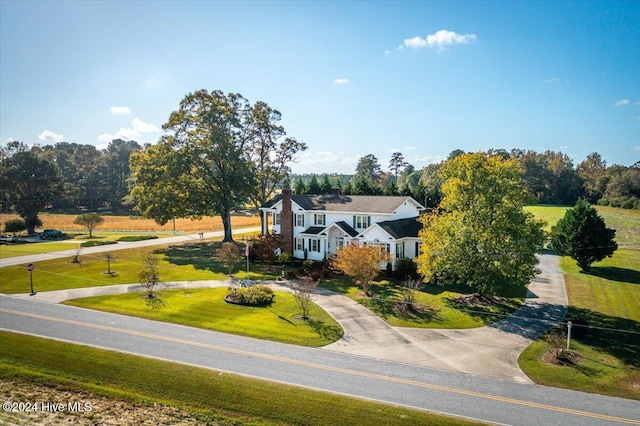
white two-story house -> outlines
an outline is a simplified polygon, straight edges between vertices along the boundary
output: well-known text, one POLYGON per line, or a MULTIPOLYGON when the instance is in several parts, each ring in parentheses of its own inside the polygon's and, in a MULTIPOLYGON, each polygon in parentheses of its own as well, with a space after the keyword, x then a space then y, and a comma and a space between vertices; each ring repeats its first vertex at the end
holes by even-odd
POLYGON ((426 209, 411 197, 405 196, 368 196, 342 195, 337 192, 325 195, 293 195, 290 190, 283 190, 283 193, 264 204, 260 209, 263 216, 263 234, 269 232, 268 225, 270 217, 272 226, 271 232, 282 235, 284 242, 284 251, 292 254, 295 258, 317 260, 327 259, 345 244, 353 243, 382 246, 390 255, 391 259, 414 258, 420 253, 420 243, 418 235, 421 225, 417 217, 426 209))

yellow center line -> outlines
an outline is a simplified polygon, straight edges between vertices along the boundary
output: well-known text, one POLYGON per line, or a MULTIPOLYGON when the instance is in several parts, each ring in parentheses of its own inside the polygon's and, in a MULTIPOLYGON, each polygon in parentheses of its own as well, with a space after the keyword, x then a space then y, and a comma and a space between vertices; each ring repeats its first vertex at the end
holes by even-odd
POLYGON ((273 361, 356 376, 408 385, 479 398, 544 410, 586 417, 635 425, 640 425, 640 421, 618 417, 588 412, 515 399, 433 384, 425 383, 412 380, 399 378, 329 366, 314 363, 236 349, 201 343, 148 333, 122 329, 114 327, 88 323, 74 320, 58 318, 0 308, 1 312, 44 320, 102 330, 186 345, 273 361))

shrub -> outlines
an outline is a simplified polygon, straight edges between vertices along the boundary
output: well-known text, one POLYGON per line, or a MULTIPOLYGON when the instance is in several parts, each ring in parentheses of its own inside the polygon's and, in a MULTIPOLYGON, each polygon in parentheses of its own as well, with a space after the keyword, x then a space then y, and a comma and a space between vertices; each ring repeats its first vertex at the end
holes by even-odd
POLYGON ((270 304, 274 297, 272 288, 262 284, 258 284, 250 287, 243 287, 235 289, 230 289, 229 294, 233 296, 233 301, 240 304, 254 306, 262 306, 270 304))
POLYGON ((86 241, 82 243, 81 242, 81 247, 87 247, 100 246, 113 244, 117 244, 117 242, 115 241, 86 241))
POLYGON ((4 231, 8 233, 12 233, 15 238, 16 234, 21 232, 27 229, 27 226, 25 221, 21 219, 10 219, 5 222, 4 227, 4 231))
POLYGON ((144 235, 133 235, 129 236, 125 236, 121 237, 116 241, 123 242, 132 242, 156 239, 158 238, 158 236, 144 235))
POLYGON ((417 278, 417 266, 415 262, 411 259, 404 258, 396 260, 396 277, 403 280, 410 278, 413 279, 417 278))
POLYGON ((293 257, 290 253, 284 252, 282 253, 281 253, 279 257, 279 261, 284 264, 288 264, 292 262, 293 258, 293 257))

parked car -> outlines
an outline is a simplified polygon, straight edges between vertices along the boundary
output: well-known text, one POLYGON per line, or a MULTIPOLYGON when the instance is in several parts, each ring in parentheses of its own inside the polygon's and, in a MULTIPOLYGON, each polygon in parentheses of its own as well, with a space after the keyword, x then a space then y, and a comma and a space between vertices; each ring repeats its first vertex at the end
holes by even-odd
POLYGON ((41 239, 56 239, 61 238, 65 235, 60 231, 55 229, 45 229, 40 236, 41 239))

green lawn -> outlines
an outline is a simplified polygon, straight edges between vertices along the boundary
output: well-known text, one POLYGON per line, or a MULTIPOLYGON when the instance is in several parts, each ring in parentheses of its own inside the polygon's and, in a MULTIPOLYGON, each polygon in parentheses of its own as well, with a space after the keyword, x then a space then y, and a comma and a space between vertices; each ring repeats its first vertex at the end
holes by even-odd
POLYGON ((636 399, 640 398, 640 252, 631 250, 618 250, 613 257, 594 264, 589 274, 580 272, 574 260, 566 257, 561 260, 569 299, 569 310, 567 318, 578 325, 572 329, 574 334, 586 331, 586 335, 573 339, 572 348, 580 354, 583 360, 576 366, 559 367, 545 362, 540 358, 551 348, 544 338, 529 346, 521 355, 519 361, 522 370, 537 383, 553 386, 636 399), (592 328, 578 327, 581 323, 587 324, 592 328))
POLYGON ((343 334, 342 328, 323 310, 314 303, 310 313, 310 320, 300 319, 300 311, 293 296, 287 293, 277 292, 271 305, 264 307, 249 307, 229 304, 224 301, 224 297, 227 293, 226 287, 225 288, 199 289, 160 291, 161 298, 167 304, 162 309, 151 311, 142 298, 143 293, 103 296, 70 300, 63 303, 70 305, 185 325, 251 337, 313 347, 320 347, 338 340, 343 334))
POLYGON ((261 380, 168 362, 30 336, 0 331, 0 379, 18 378, 65 390, 84 390, 112 398, 114 403, 123 400, 150 405, 156 403, 174 406, 207 417, 208 424, 227 425, 253 424, 270 425, 399 425, 471 425, 480 423, 421 411, 261 380))
MULTIPOLYGON (((179 245, 120 250, 112 252, 111 270, 115 275, 104 274, 107 269, 106 253, 80 256, 81 263, 70 263, 71 257, 45 261, 35 263, 36 268, 33 274, 34 287, 37 292, 66 289, 119 284, 139 283, 138 273, 144 268, 143 256, 151 252, 155 253, 162 259, 159 263, 160 279, 165 282, 174 281, 209 280, 227 280, 226 269, 216 258, 214 254, 220 243, 205 242, 179 245)), ((0 293, 8 294, 29 292, 30 283, 25 264, 0 268, 0 293)), ((252 265, 250 274, 244 271, 245 264, 241 262, 235 267, 235 276, 241 278, 264 279, 274 279, 279 272, 277 268, 270 269, 265 265, 252 265)))
POLYGON ((386 281, 372 284, 371 288, 375 293, 376 297, 365 297, 360 288, 352 284, 351 279, 347 277, 338 277, 321 283, 322 287, 343 294, 364 305, 383 319, 392 326, 426 328, 457 329, 480 327, 492 323, 509 315, 522 306, 527 290, 523 290, 518 294, 503 295, 499 303, 482 307, 470 307, 458 304, 453 301, 456 297, 471 293, 469 288, 428 285, 424 287, 422 291, 414 292, 416 309, 410 310, 400 308, 403 301, 403 288, 399 284, 386 281))

